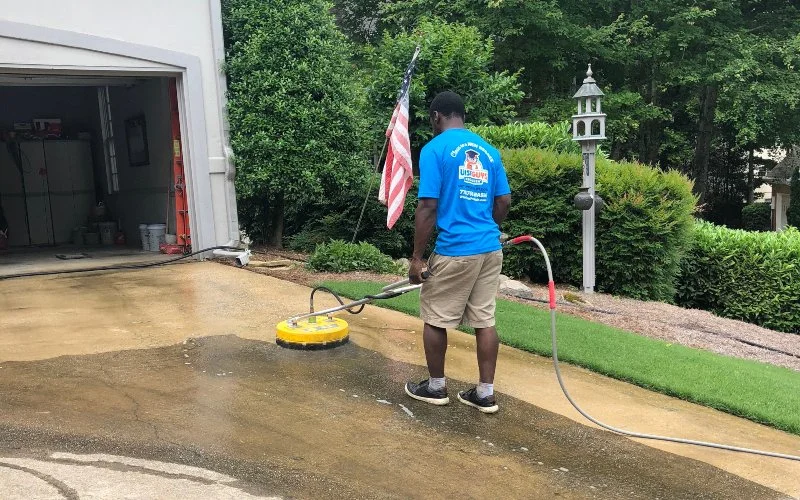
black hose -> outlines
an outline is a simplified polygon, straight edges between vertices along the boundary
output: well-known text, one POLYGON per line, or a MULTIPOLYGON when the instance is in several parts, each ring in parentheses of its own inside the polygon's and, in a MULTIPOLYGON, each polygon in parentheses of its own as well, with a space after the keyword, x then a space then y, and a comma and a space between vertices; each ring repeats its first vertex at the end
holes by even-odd
MULTIPOLYGON (((314 288, 313 288, 310 296, 309 309, 310 314, 314 312, 314 296, 317 291, 323 291, 329 293, 337 300, 340 305, 344 306, 345 303, 341 296, 334 291, 324 286, 319 286, 314 288)), ((406 292, 400 292, 388 291, 375 295, 365 295, 361 300, 367 299, 376 300, 390 299, 404 294, 406 292)), ((360 307, 356 311, 351 308, 344 308, 347 312, 354 315, 359 314, 364 310, 366 304, 360 304, 360 307)))
POLYGON ((107 266, 101 266, 90 268, 86 268, 63 270, 39 271, 6 275, 0 275, 0 281, 10 279, 40 276, 81 273, 88 272, 116 270, 133 270, 154 267, 171 264, 181 260, 211 251, 219 249, 224 250, 243 250, 236 247, 223 245, 211 247, 182 255, 169 260, 135 264, 123 264, 107 266))
MULTIPOLYGON (((345 303, 341 296, 334 291, 326 287, 322 286, 318 286, 313 289, 310 296, 310 312, 314 313, 314 296, 317 291, 321 291, 326 292, 333 296, 339 303, 340 305, 344 306, 345 303)), ((348 308, 344 309, 349 313, 354 315, 359 314, 364 310, 366 304, 361 304, 359 309, 355 310, 348 308)))

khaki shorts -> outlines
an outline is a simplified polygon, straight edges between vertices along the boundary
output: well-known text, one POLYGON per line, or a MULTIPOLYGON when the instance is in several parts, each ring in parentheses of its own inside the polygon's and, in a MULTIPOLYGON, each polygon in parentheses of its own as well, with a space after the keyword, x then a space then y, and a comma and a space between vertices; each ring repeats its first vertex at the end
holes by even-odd
POLYGON ((421 318, 425 323, 442 328, 454 328, 461 325, 477 328, 487 328, 495 325, 496 298, 503 259, 502 249, 494 252, 462 257, 451 257, 433 254, 428 261, 428 270, 431 275, 424 283, 421 290, 420 301, 421 318))

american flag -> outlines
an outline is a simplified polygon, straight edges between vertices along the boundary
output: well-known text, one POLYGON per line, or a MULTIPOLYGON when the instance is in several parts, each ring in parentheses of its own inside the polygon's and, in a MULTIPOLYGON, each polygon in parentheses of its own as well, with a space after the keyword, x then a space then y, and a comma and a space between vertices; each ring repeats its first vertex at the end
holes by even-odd
POLYGON ((413 173, 410 143, 408 127, 409 119, 409 89, 413 72, 420 49, 417 47, 411 61, 406 70, 393 114, 386 132, 387 142, 387 154, 379 191, 379 201, 388 207, 387 226, 390 230, 399 218, 402 212, 406 196, 413 182, 413 173))

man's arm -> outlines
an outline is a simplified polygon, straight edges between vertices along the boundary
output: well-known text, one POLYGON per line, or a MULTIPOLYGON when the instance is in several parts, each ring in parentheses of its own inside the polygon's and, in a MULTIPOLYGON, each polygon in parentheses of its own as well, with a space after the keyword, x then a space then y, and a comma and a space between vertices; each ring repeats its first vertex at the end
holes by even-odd
POLYGON ((510 207, 511 201, 511 195, 509 194, 494 197, 493 212, 493 218, 496 224, 500 227, 502 223, 506 218, 510 207))
POLYGON ((418 204, 415 214, 415 224, 414 247, 409 272, 409 277, 412 283, 417 284, 422 282, 422 268, 424 265, 424 253, 434 229, 436 223, 436 219, 438 204, 438 199, 434 198, 420 198, 418 204))

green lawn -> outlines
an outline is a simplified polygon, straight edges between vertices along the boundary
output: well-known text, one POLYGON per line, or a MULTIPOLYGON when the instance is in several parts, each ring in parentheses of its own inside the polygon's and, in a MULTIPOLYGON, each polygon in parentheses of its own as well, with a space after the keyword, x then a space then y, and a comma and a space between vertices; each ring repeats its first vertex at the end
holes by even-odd
MULTIPOLYGON (((655 340, 565 314, 557 314, 557 328, 560 360, 584 367, 596 372, 649 389, 707 406, 800 435, 800 373, 771 365, 729 357, 655 340)), ((548 311, 501 299, 497 308, 497 325, 501 343, 544 356, 552 355, 548 311)), ((347 297, 358 298, 379 292, 382 285, 368 282, 328 282, 323 284, 347 297)), ((393 299, 375 302, 376 305, 414 315, 419 314, 419 296, 417 291, 393 299)))

